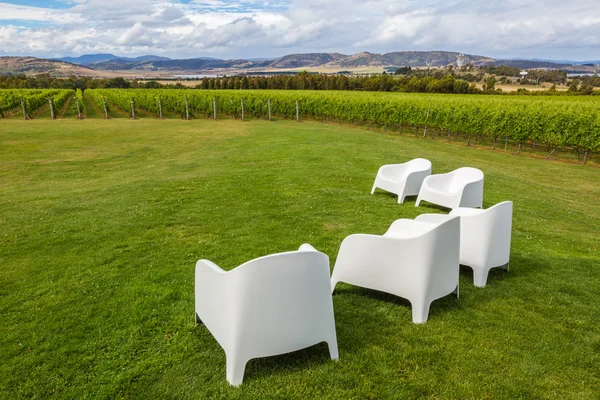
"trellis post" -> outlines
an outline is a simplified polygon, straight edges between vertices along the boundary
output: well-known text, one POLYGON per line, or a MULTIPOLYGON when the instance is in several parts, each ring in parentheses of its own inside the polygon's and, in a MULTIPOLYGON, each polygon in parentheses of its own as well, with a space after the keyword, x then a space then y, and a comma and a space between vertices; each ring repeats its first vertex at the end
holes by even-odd
POLYGON ((427 123, 430 113, 430 109, 428 106, 426 117, 426 121, 424 131, 423 138, 427 137, 426 136, 427 130, 427 123))
POLYGON ((49 102, 51 117, 51 119, 55 119, 54 107, 53 100, 52 98, 49 98, 49 102))
POLYGON ((131 115, 132 119, 135 119, 135 105, 134 101, 132 97, 130 97, 131 111, 131 115))
POLYGON ((22 110, 24 118, 24 120, 27 120, 27 113, 26 109, 25 100, 22 98, 21 100, 22 110))
POLYGON ((103 106, 105 114, 105 119, 109 119, 108 110, 108 108, 107 103, 105 98, 103 96, 103 106))

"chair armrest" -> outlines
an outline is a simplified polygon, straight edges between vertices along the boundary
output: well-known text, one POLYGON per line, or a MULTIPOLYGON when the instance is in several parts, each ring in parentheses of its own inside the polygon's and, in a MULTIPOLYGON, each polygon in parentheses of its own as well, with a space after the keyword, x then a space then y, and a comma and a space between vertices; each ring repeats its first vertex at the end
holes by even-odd
POLYGON ((392 223, 388 229, 384 234, 383 237, 399 239, 409 239, 417 237, 422 235, 432 230, 436 225, 425 221, 418 221, 410 219, 398 219, 392 223))
POLYGON ((313 246, 307 243, 303 243, 299 248, 298 251, 310 251, 319 252, 313 246))
POLYGON ((454 196, 456 193, 456 191, 450 191, 448 187, 448 180, 451 179, 449 172, 444 174, 439 174, 429 175, 424 178, 422 185, 422 187, 434 192, 438 195, 449 196, 454 196))
POLYGON ((404 164, 387 164, 382 166, 378 169, 381 171, 382 170, 393 169, 391 170, 401 171, 406 169, 408 167, 404 164))
POLYGON ((450 219, 454 218, 454 216, 453 215, 441 214, 433 214, 430 213, 426 214, 422 214, 416 217, 415 220, 418 221, 434 223, 438 224, 449 220, 450 219))
POLYGON ((425 179, 428 183, 440 181, 443 181, 447 179, 448 175, 450 175, 450 173, 444 173, 442 174, 432 174, 426 177, 425 179))
MULTIPOLYGON (((209 260, 204 259, 197 261, 196 268, 197 273, 199 268, 203 269, 201 270, 213 271, 216 273, 224 273, 226 272, 213 262, 209 260)), ((210 272, 206 272, 209 274, 210 276, 210 272)))
POLYGON ((195 276, 195 311, 197 315, 213 334, 213 335, 225 349, 229 342, 228 325, 230 322, 229 314, 235 300, 229 294, 228 273, 209 260, 200 260, 196 263, 195 276))
POLYGON ((454 216, 469 216, 478 215, 484 212, 485 212, 485 210, 473 208, 465 207, 460 207, 454 209, 450 211, 449 215, 454 216))

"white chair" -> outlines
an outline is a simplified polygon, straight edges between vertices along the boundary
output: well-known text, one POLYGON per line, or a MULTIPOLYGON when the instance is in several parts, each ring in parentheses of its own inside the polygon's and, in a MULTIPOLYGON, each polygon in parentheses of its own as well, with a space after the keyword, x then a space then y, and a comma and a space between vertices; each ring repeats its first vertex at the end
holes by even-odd
POLYGON ((432 166, 430 161, 422 158, 417 158, 402 164, 392 164, 384 165, 379 168, 371 193, 374 194, 376 187, 398 195, 398 203, 402 204, 406 196, 418 195, 424 179, 431 174, 431 170, 432 166))
POLYGON ((306 244, 297 251, 275 254, 255 259, 227 272, 208 260, 199 260, 196 265, 195 284, 195 306, 196 322, 203 322, 224 350, 226 355, 226 378, 231 385, 242 384, 246 362, 250 359, 271 356, 299 350, 324 341, 328 343, 331 359, 338 360, 338 351, 329 274, 329 257, 306 244))
POLYGON ((338 281, 390 293, 408 299, 412 306, 412 322, 423 323, 427 321, 431 302, 454 292, 458 295, 459 273, 459 252, 460 222, 458 217, 438 224, 404 219, 396 220, 383 236, 363 234, 354 234, 345 238, 341 245, 331 279, 332 293, 338 281))
POLYGON ((503 267, 507 272, 509 267, 511 235, 512 227, 512 215, 513 205, 511 201, 506 201, 484 210, 469 208, 458 208, 451 211, 449 215, 435 214, 422 214, 415 220, 439 223, 456 216, 460 217, 461 230, 460 239, 460 264, 472 267, 474 276, 474 285, 478 287, 485 287, 490 268, 503 267))
POLYGON ((420 202, 423 200, 452 209, 460 207, 482 207, 484 175, 482 171, 478 169, 469 167, 463 167, 448 173, 431 175, 424 179, 415 206, 419 206, 420 202))

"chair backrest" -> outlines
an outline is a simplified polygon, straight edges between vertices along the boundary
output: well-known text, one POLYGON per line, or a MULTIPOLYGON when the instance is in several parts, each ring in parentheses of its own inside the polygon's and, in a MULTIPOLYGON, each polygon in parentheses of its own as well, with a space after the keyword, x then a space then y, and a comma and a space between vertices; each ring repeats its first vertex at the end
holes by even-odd
POLYGON ((417 294, 430 289, 438 292, 451 286, 448 292, 452 291, 458 282, 459 264, 460 219, 456 217, 439 224, 430 224, 430 229, 422 229, 412 237, 399 237, 393 234, 383 236, 359 234, 349 236, 342 242, 334 270, 340 266, 364 265, 369 266, 367 274, 360 268, 348 268, 344 275, 347 280, 341 280, 351 283, 355 281, 360 282, 360 286, 397 294, 407 298, 410 293, 417 294), (364 251, 365 247, 371 251, 364 251))
POLYGON ((251 344, 255 353, 267 355, 278 354, 289 351, 286 339, 293 337, 302 337, 312 330, 315 324, 333 321, 333 312, 329 271, 329 259, 326 254, 315 251, 294 251, 266 256, 249 261, 230 272, 233 286, 232 291, 238 299, 234 312, 234 318, 238 324, 240 335, 236 341, 251 344), (265 342, 265 334, 271 339, 265 342))
POLYGON ((432 166, 431 162, 429 160, 422 158, 416 158, 411 160, 406 163, 409 170, 410 171, 422 171, 431 170, 432 166))
POLYGON ((455 288, 451 285, 458 285, 460 245, 460 218, 453 218, 449 220, 441 223, 433 230, 429 234, 432 241, 432 250, 428 256, 431 260, 430 264, 433 272, 428 275, 428 281, 427 285, 428 289, 435 293, 446 292, 455 288))
POLYGON ((510 201, 506 201, 497 204, 485 210, 479 217, 479 223, 489 226, 489 234, 488 238, 490 251, 488 260, 493 265, 501 265, 508 262, 509 258, 512 226, 513 203, 510 201))
POLYGON ((478 169, 470 167, 463 167, 455 170, 451 172, 452 179, 449 185, 451 189, 455 190, 459 188, 464 187, 466 184, 479 181, 483 179, 484 175, 482 171, 478 169))
POLYGON ((513 203, 510 201, 505 201, 497 204, 477 214, 461 216, 461 252, 466 252, 477 258, 484 257, 481 261, 487 264, 496 266, 505 264, 509 261, 512 224, 513 203), (482 250, 486 254, 479 254, 482 250))

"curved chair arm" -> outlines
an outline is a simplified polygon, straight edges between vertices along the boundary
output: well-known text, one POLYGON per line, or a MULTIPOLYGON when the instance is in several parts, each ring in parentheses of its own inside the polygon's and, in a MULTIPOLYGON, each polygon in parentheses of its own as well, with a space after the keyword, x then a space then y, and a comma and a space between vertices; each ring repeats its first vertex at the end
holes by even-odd
POLYGON ((303 243, 299 248, 298 251, 310 251, 319 252, 313 246, 307 243, 303 243))
POLYGON ((466 205, 463 207, 474 207, 483 208, 483 179, 474 182, 470 182, 462 186, 460 190, 460 204, 458 204, 456 208, 460 207, 462 203, 466 205))
POLYGON ((450 211, 449 215, 462 217, 478 215, 486 211, 484 210, 475 208, 465 207, 460 207, 454 209, 450 211))
POLYGON ((425 214, 422 214, 416 217, 414 221, 418 221, 434 223, 438 224, 449 220, 450 219, 455 218, 453 214, 448 215, 446 214, 434 214, 429 213, 425 214))
POLYGON ((209 260, 203 260, 196 262, 195 279, 195 304, 196 322, 202 321, 209 329, 222 346, 226 348, 229 341, 228 327, 227 325, 230 320, 229 315, 231 305, 229 293, 229 286, 226 278, 228 273, 209 260))
POLYGON ((408 167, 409 166, 405 163, 401 163, 403 164, 388 164, 384 165, 379 168, 378 172, 388 170, 394 170, 400 172, 401 172, 407 169, 408 167))
POLYGON ((447 173, 430 175, 426 177, 423 183, 423 184, 427 183, 428 184, 439 181, 445 181, 449 178, 447 177, 453 173, 449 172, 447 173))
POLYGON ((390 237, 398 239, 411 239, 424 234, 430 231, 435 228, 435 224, 428 223, 428 221, 419 221, 408 219, 398 219, 393 222, 383 236, 386 237, 390 237))
POLYGON ((222 274, 226 272, 216 264, 210 260, 202 259, 196 263, 196 271, 198 271, 198 267, 203 268, 207 270, 211 270, 215 272, 215 273, 222 274))

